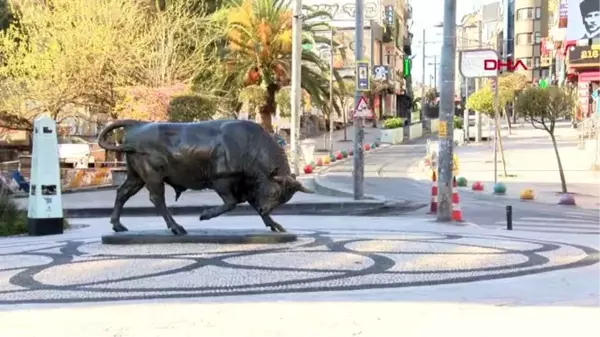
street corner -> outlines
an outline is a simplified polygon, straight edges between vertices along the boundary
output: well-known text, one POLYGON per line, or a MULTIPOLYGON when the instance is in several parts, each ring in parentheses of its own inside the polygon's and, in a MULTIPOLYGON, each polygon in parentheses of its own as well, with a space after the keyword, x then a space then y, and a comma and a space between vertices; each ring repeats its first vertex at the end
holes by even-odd
MULTIPOLYGON (((441 227, 426 218, 395 217, 391 218, 281 216, 276 219, 298 238, 295 242, 263 244, 167 244, 115 245, 102 244, 99 234, 109 232, 108 218, 88 220, 97 231, 78 236, 46 238, 42 240, 27 238, 25 243, 15 239, 0 241, 0 304, 53 303, 67 303, 153 299, 211 298, 237 295, 304 294, 320 292, 325 300, 328 292, 419 287, 505 279, 590 266, 598 262, 598 250, 578 245, 526 237, 493 235, 494 231, 441 227)), ((259 230, 264 227, 259 217, 221 217, 210 221, 211 231, 239 229, 259 230)), ((165 229, 162 220, 157 218, 127 218, 124 222, 130 229, 139 231, 165 229)), ((196 217, 179 217, 180 223, 189 230, 205 230, 207 222, 200 223, 196 217)))

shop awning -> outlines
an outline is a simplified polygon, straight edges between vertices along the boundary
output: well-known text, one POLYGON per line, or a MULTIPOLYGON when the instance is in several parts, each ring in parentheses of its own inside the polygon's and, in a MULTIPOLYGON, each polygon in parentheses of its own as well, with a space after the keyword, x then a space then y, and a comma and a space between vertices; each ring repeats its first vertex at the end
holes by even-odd
POLYGON ((584 72, 581 72, 578 76, 578 81, 581 82, 599 82, 600 80, 600 71, 588 71, 584 72))

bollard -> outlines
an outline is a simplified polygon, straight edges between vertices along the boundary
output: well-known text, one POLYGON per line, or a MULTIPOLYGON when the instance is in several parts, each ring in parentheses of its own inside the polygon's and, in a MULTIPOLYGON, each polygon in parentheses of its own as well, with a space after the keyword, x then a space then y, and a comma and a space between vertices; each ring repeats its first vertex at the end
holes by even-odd
POLYGON ((507 205, 506 208, 506 216, 507 226, 507 230, 511 230, 513 229, 512 222, 512 207, 511 205, 507 205))

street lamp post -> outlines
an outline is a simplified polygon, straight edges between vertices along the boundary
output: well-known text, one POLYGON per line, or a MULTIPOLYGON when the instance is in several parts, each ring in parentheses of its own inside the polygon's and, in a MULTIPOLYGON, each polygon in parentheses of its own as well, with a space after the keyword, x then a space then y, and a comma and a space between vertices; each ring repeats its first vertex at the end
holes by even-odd
MULTIPOLYGON (((354 137, 353 176, 353 195, 355 200, 361 200, 364 196, 364 154, 363 150, 364 132, 363 118, 354 118, 354 137)), ((358 63, 363 57, 364 18, 364 0, 355 0, 355 59, 358 63)), ((356 107, 360 100, 361 92, 356 89, 354 106, 356 107)))
POLYGON ((440 149, 438 171, 438 201, 437 220, 445 222, 452 221, 452 200, 451 196, 452 192, 453 174, 453 132, 454 96, 456 40, 455 36, 456 32, 456 0, 444 0, 444 16, 442 56, 441 60, 442 78, 442 84, 440 95, 440 124, 445 124, 445 134, 440 134, 439 141, 440 149))
POLYGON ((333 89, 334 57, 334 48, 333 44, 334 34, 334 30, 331 26, 330 33, 330 51, 329 66, 330 70, 329 87, 329 129, 330 127, 329 134, 329 152, 331 156, 333 153, 333 132, 334 128, 333 115, 333 89))
POLYGON ((292 40, 292 48, 291 91, 291 102, 290 135, 290 147, 291 171, 298 176, 299 172, 298 143, 299 135, 299 122, 301 111, 301 68, 302 40, 302 0, 295 0, 292 9, 293 13, 292 28, 293 33, 292 40))

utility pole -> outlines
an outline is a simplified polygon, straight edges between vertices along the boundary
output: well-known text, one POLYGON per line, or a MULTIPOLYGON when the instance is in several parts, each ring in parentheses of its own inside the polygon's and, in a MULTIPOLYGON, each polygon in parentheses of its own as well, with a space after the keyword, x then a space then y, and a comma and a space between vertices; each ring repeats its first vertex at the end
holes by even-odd
POLYGON ((437 75, 438 67, 437 56, 435 55, 433 56, 434 60, 433 63, 429 63, 427 64, 433 66, 434 71, 432 77, 433 81, 433 85, 432 86, 437 93, 438 86, 437 88, 437 75))
MULTIPOLYGON (((465 141, 466 143, 470 142, 469 125, 469 112, 467 108, 467 100, 469 95, 468 88, 468 78, 463 76, 464 86, 465 98, 463 106, 463 128, 465 141)), ((461 28, 462 33, 461 46, 461 50, 468 50, 469 46, 469 41, 467 33, 466 34, 467 27, 463 25, 461 28)))
POLYGON ((299 137, 299 121, 301 114, 302 106, 301 83, 301 74, 302 34, 302 0, 295 0, 293 4, 293 14, 292 29, 293 33, 292 40, 292 45, 291 94, 291 99, 290 144, 290 153, 292 165, 291 170, 293 174, 299 175, 298 141, 299 137))
POLYGON ((456 0, 444 0, 444 8, 443 41, 441 63, 441 71, 442 83, 440 95, 440 124, 445 124, 446 134, 440 134, 439 141, 440 151, 438 165, 438 199, 437 220, 444 222, 452 221, 452 204, 453 162, 453 120, 455 105, 454 106, 455 77, 456 31, 456 0))
POLYGON ((329 129, 330 127, 329 134, 329 152, 331 156, 334 150, 333 149, 333 134, 334 130, 333 111, 333 89, 334 55, 334 43, 333 45, 334 32, 333 27, 330 27, 330 57, 329 64, 330 68, 329 95, 329 129))
MULTIPOLYGON (((481 112, 477 111, 476 110, 475 115, 476 133, 475 138, 476 142, 482 142, 482 125, 481 112)), ((482 47, 482 31, 483 21, 481 17, 478 22, 478 48, 481 49, 482 47)), ((475 91, 479 90, 480 79, 475 77, 475 91)), ((481 7, 480 11, 480 15, 483 15, 483 11, 481 7)))
MULTIPOLYGON (((359 200, 363 198, 364 194, 364 154, 363 150, 364 130, 364 118, 354 118, 354 142, 353 171, 354 184, 353 185, 354 199, 359 200)), ((355 62, 362 61, 363 57, 364 13, 363 0, 355 0, 355 62)), ((356 89, 354 107, 358 105, 362 93, 356 89)), ((358 79, 358 74, 355 75, 358 79)), ((300 2, 300 0, 295 1, 300 2)))
POLYGON ((421 84, 422 82, 421 93, 421 121, 425 121, 425 105, 424 103, 425 93, 426 63, 425 47, 426 43, 426 31, 424 28, 422 31, 422 50, 421 54, 423 68, 422 71, 422 77, 421 84))
POLYGON ((434 66, 433 71, 434 69, 433 78, 433 86, 435 91, 437 92, 438 87, 437 86, 437 71, 438 67, 437 60, 437 56, 435 55, 433 56, 434 60, 433 65, 434 66))

